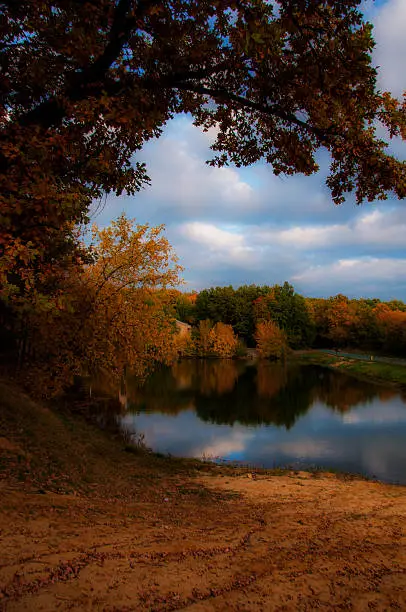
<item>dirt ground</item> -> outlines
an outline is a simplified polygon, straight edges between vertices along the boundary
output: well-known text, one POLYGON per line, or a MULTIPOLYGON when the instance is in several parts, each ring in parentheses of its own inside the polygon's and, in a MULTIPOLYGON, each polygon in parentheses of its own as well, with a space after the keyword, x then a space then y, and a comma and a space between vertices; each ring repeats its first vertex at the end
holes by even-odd
POLYGON ((1 488, 0 550, 0 608, 9 611, 63 610, 156 611, 187 610, 191 611, 219 610, 263 611, 274 610, 406 610, 406 538, 405 533, 406 497, 404 489, 359 481, 345 481, 326 476, 316 478, 301 474, 258 478, 209 476, 185 485, 179 485, 158 502, 121 502, 113 500, 94 500, 71 495, 29 493, 5 486, 1 488))
POLYGON ((124 452, 123 447, 81 423, 38 406, 15 391, 0 387, 0 465, 0 611, 96 610, 101 611, 226 611, 406 610, 406 488, 329 475, 290 473, 280 475, 240 473, 225 469, 185 467, 184 463, 124 452), (53 434, 45 438, 44 430, 53 434))

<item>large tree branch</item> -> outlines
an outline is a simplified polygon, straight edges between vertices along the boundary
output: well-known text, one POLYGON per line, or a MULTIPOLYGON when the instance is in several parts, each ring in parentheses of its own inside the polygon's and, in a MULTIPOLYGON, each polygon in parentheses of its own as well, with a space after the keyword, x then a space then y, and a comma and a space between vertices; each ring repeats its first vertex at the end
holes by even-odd
POLYGON ((140 0, 132 16, 128 16, 133 0, 120 0, 116 10, 108 42, 102 54, 84 70, 76 71, 67 77, 67 85, 60 97, 53 97, 45 101, 18 118, 19 125, 26 126, 36 124, 46 128, 59 125, 66 115, 63 101, 64 97, 69 101, 77 102, 86 99, 95 83, 102 81, 110 68, 118 58, 130 36, 149 8, 159 3, 160 0, 140 0))
MULTIPOLYGON (((83 83, 78 82, 72 83, 64 95, 70 102, 77 102, 92 97, 99 97, 104 90, 110 97, 118 96, 125 90, 131 87, 131 78, 120 80, 109 79, 106 75, 109 67, 106 67, 103 75, 100 74, 102 62, 91 73, 90 66, 86 71, 89 80, 83 79, 83 83), (90 78, 99 72, 99 79, 90 78)), ((38 124, 45 128, 58 125, 67 114, 59 98, 54 98, 42 103, 18 119, 19 124, 26 126, 33 124, 38 124)), ((201 69, 180 71, 157 79, 142 79, 139 84, 147 89, 153 89, 159 87, 167 87, 183 81, 187 82, 193 79, 200 79, 213 75, 226 69, 228 62, 223 62, 219 65, 201 69)), ((107 62, 103 55, 103 62, 107 62)))
POLYGON ((311 133, 322 141, 328 141, 328 137, 334 135, 330 129, 318 128, 300 119, 293 114, 285 111, 276 105, 269 105, 259 103, 233 93, 225 89, 214 89, 200 85, 194 84, 187 82, 185 83, 179 82, 172 85, 175 88, 200 94, 210 96, 213 100, 221 102, 227 101, 231 101, 235 102, 244 108, 246 108, 257 111, 262 114, 277 117, 291 124, 294 124, 311 133))

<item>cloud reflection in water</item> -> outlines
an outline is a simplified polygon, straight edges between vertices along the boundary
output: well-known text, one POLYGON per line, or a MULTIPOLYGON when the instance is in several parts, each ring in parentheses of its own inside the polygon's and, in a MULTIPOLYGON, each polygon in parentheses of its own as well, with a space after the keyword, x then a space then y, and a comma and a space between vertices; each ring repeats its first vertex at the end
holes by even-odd
POLYGON ((146 443, 155 450, 181 456, 197 457, 208 456, 241 461, 267 466, 299 464, 327 467, 370 475, 383 480, 406 482, 404 467, 406 463, 406 410, 404 399, 397 390, 363 382, 342 373, 311 366, 295 366, 285 367, 268 363, 255 364, 228 360, 215 361, 192 360, 181 362, 171 369, 163 369, 152 376, 143 387, 138 387, 134 381, 127 381, 127 400, 130 410, 121 420, 125 427, 145 434, 146 443))

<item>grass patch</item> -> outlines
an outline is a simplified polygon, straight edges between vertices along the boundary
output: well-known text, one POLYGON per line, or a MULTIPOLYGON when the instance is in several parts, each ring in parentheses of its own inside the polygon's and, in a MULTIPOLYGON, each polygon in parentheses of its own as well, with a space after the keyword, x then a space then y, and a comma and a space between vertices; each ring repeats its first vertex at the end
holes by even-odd
POLYGON ((317 351, 308 351, 304 352, 297 352, 292 354, 288 359, 296 362, 313 364, 320 365, 328 365, 336 363, 339 359, 332 355, 326 353, 322 353, 317 351))
POLYGON ((339 356, 335 356, 316 351, 312 351, 294 354, 293 361, 301 363, 319 365, 342 371, 355 376, 380 383, 386 382, 392 384, 406 386, 406 367, 398 364, 393 364, 374 361, 365 361, 339 356))
POLYGON ((382 381, 386 381, 402 385, 406 385, 406 366, 376 362, 352 361, 347 363, 343 363, 340 368, 346 371, 382 381))

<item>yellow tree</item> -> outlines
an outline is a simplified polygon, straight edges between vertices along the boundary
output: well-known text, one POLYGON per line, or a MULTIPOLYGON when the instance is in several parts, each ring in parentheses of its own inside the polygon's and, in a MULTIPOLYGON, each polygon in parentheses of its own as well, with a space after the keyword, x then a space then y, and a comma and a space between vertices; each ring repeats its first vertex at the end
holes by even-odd
POLYGON ((263 321, 258 323, 254 336, 256 341, 258 354, 262 358, 270 358, 279 359, 286 353, 287 347, 286 338, 284 332, 272 321, 263 321))
POLYGON ((212 328, 212 323, 207 319, 199 321, 199 322, 196 334, 195 341, 195 345, 197 354, 202 356, 208 353, 210 344, 209 339, 210 332, 212 328))
POLYGON ((343 346, 349 343, 351 327, 355 325, 356 321, 356 314, 354 306, 347 297, 341 294, 335 296, 328 299, 326 306, 326 314, 328 326, 328 337, 336 346, 343 346))
POLYGON ((74 375, 91 374, 100 370, 121 375, 126 366, 139 375, 143 375, 158 362, 169 362, 176 356, 176 347, 172 339, 176 332, 174 319, 171 315, 171 296, 165 292, 166 288, 179 284, 180 267, 169 243, 163 235, 163 226, 136 225, 123 215, 106 228, 100 229, 94 226, 92 248, 94 263, 88 265, 82 272, 70 275, 66 279, 58 308, 49 311, 48 316, 34 317, 30 320, 31 345, 35 347, 35 353, 29 367, 32 384, 56 393, 70 383, 74 375))
POLYGON ((214 325, 214 327, 210 330, 208 339, 209 343, 209 351, 219 357, 225 358, 233 356, 237 348, 238 340, 237 336, 234 333, 232 326, 219 322, 214 325))
POLYGON ((404 355, 406 344, 406 312, 391 309, 385 304, 378 304, 375 308, 373 312, 380 334, 383 350, 389 353, 404 355))

